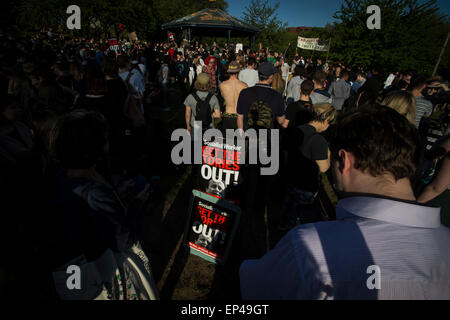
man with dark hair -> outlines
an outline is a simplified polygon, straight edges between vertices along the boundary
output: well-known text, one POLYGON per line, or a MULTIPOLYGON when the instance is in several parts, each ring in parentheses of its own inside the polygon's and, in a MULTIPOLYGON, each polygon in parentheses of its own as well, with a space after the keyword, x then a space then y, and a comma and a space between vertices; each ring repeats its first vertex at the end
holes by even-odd
POLYGON ((358 91, 359 99, 358 106, 361 106, 367 103, 372 103, 376 102, 377 98, 379 97, 380 93, 384 86, 384 81, 380 73, 380 68, 376 65, 374 65, 371 70, 372 75, 370 79, 365 82, 358 91))
POLYGON ((366 82, 366 80, 365 76, 363 72, 360 71, 356 73, 356 79, 353 83, 352 85, 352 89, 354 92, 356 94, 361 86, 366 82))
POLYGON ((286 110, 286 119, 289 128, 295 127, 299 125, 305 124, 311 120, 311 111, 312 105, 311 101, 310 96, 313 90, 314 86, 313 82, 309 80, 304 80, 301 85, 300 92, 300 97, 299 101, 290 103, 286 110))
POLYGON ((336 188, 342 194, 336 210, 337 220, 303 225, 292 229, 278 244, 275 248, 259 260, 244 261, 240 269, 241 292, 244 299, 450 299, 450 230, 440 224, 440 209, 417 204, 410 181, 420 162, 420 141, 416 128, 395 110, 379 105, 368 108, 344 114, 332 131, 330 143, 331 161, 336 188))
POLYGON ((258 73, 256 69, 256 65, 257 65, 256 61, 253 57, 248 60, 247 68, 244 70, 240 71, 239 76, 239 80, 247 84, 248 87, 252 87, 256 85, 258 82, 258 73))
POLYGON ((314 86, 314 90, 312 94, 311 95, 311 100, 313 104, 321 103, 324 102, 332 104, 332 98, 330 94, 325 90, 324 85, 327 78, 327 75, 325 71, 321 70, 316 70, 313 75, 312 82, 313 80, 314 86))
POLYGON ((54 141, 54 152, 56 156, 61 162, 62 166, 67 169, 85 169, 95 167, 97 161, 107 154, 108 148, 108 124, 104 116, 99 113, 80 109, 72 112, 62 117, 59 121, 58 125, 57 136, 53 137, 54 141))

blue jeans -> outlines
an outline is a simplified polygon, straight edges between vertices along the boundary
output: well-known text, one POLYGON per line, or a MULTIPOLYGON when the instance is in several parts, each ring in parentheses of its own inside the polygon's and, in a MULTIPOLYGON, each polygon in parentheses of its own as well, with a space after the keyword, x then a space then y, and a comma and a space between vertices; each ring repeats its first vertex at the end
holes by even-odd
POLYGON ((168 102, 168 98, 169 84, 167 83, 162 83, 163 97, 163 104, 165 109, 169 108, 168 102))
POLYGON ((292 186, 287 186, 287 192, 286 197, 282 209, 282 213, 285 217, 290 219, 292 225, 311 223, 316 222, 320 220, 315 204, 314 204, 318 193, 309 192, 298 189, 292 186))

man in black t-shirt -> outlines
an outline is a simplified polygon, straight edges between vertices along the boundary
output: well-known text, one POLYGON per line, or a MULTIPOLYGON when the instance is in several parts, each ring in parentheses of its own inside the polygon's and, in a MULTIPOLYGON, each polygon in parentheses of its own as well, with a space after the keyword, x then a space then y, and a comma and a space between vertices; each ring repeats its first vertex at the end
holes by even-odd
MULTIPOLYGON (((274 90, 270 87, 275 73, 280 72, 270 63, 266 62, 261 64, 258 70, 259 78, 259 83, 253 87, 242 90, 239 96, 237 106, 238 119, 237 120, 238 129, 243 130, 246 126, 248 118, 248 113, 252 104, 257 100, 267 100, 268 106, 272 109, 273 120, 277 120, 278 124, 283 127, 287 127, 286 119, 284 115, 284 105, 282 95, 274 90)), ((273 121, 271 127, 273 128, 273 121)))
POLYGON ((283 155, 283 172, 286 172, 287 159, 288 157, 287 151, 292 143, 291 138, 295 136, 295 131, 297 126, 307 123, 312 120, 312 104, 310 96, 314 88, 314 83, 310 80, 304 80, 301 85, 300 90, 300 100, 291 103, 287 106, 286 111, 286 121, 288 124, 287 129, 282 131, 281 137, 282 143, 283 155))
POLYGON ((293 128, 299 125, 305 124, 312 120, 311 112, 312 104, 310 96, 314 88, 313 82, 309 80, 306 80, 302 82, 300 90, 301 94, 299 101, 290 103, 286 110, 286 120, 288 124, 288 128, 293 128))
MULTIPOLYGON (((265 106, 270 108, 271 114, 271 123, 267 125, 272 129, 275 121, 282 127, 286 127, 287 123, 284 114, 284 104, 282 95, 270 87, 275 73, 280 72, 270 62, 261 63, 258 69, 259 81, 254 87, 243 89, 240 93, 237 104, 237 127, 241 132, 249 127, 247 124, 249 112, 254 102, 263 101, 265 106)), ((261 164, 253 164, 245 167, 243 174, 244 183, 243 188, 246 192, 243 195, 243 207, 246 214, 246 219, 251 216, 255 220, 244 222, 242 224, 251 226, 250 228, 255 229, 255 226, 264 223, 264 208, 268 197, 273 176, 263 176, 260 174, 261 164)), ((269 139, 268 144, 279 143, 279 141, 270 141, 270 134, 267 135, 269 139)), ((268 116, 266 107, 261 112, 264 116, 268 116)), ((251 239, 258 235, 249 235, 251 239)), ((260 143, 257 148, 261 148, 260 143)))

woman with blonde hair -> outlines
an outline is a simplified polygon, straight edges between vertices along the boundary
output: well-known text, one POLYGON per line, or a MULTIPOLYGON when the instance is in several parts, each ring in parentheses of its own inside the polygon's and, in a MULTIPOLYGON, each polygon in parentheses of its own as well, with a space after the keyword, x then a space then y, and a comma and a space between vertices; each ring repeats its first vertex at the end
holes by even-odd
POLYGON ((273 77, 273 80, 271 85, 272 89, 276 90, 278 92, 283 95, 284 91, 284 82, 280 73, 275 73, 273 77))
POLYGON ((337 116, 337 112, 335 108, 329 103, 318 103, 312 106, 312 110, 313 120, 308 124, 316 128, 317 132, 322 132, 327 130, 330 124, 334 122, 337 116))
POLYGON ((195 67, 196 76, 198 76, 201 72, 202 74, 202 67, 203 67, 202 65, 199 57, 196 57, 195 59, 194 57, 193 64, 195 67))
POLYGON ((416 101, 414 97, 410 92, 401 90, 402 91, 394 91, 386 95, 381 104, 391 108, 395 110, 399 113, 407 118, 410 123, 414 124, 416 111, 416 101))

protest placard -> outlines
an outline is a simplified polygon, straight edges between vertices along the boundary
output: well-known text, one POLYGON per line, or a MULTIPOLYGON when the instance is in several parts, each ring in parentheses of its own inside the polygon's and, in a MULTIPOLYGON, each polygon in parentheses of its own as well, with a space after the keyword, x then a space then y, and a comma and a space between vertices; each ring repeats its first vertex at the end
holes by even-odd
POLYGON ((304 49, 318 51, 324 51, 324 52, 328 51, 328 45, 321 42, 319 38, 308 38, 298 37, 298 42, 297 47, 304 49))
POLYGON ((115 51, 117 55, 119 51, 118 40, 114 38, 112 39, 108 39, 109 46, 109 50, 115 51))
POLYGON ((238 189, 242 182, 242 179, 240 175, 241 164, 240 163, 243 151, 240 146, 229 144, 227 144, 223 138, 212 141, 203 141, 202 150, 202 164, 197 168, 199 177, 198 178, 198 189, 215 196, 225 199, 236 199, 236 193, 238 193, 238 189))
POLYGON ((219 198, 197 190, 193 190, 189 210, 188 218, 184 234, 184 243, 190 248, 190 252, 208 261, 219 264, 224 264, 226 261, 230 252, 232 242, 238 226, 240 218, 241 209, 232 203, 219 198))

